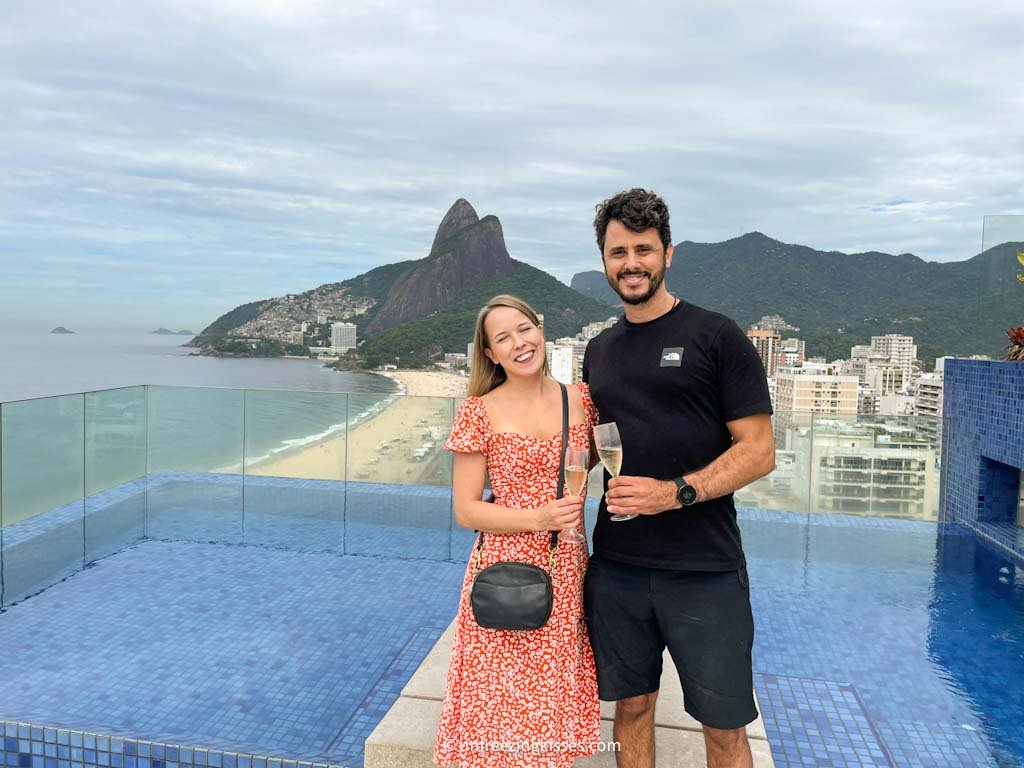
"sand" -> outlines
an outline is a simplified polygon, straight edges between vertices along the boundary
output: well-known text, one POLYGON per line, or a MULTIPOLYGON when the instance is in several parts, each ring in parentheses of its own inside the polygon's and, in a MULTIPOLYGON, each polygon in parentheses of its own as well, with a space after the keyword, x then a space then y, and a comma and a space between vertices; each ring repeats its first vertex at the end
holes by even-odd
POLYGON ((382 373, 397 381, 405 393, 412 396, 457 397, 462 398, 466 396, 468 378, 452 373, 441 371, 396 370, 382 373))
POLYGON ((399 370, 385 373, 398 382, 406 393, 388 398, 379 412, 349 429, 347 435, 332 437, 287 456, 247 469, 251 475, 332 480, 346 479, 367 482, 406 483, 446 485, 450 482, 450 458, 442 446, 450 431, 455 408, 465 393, 467 379, 452 373, 399 370))

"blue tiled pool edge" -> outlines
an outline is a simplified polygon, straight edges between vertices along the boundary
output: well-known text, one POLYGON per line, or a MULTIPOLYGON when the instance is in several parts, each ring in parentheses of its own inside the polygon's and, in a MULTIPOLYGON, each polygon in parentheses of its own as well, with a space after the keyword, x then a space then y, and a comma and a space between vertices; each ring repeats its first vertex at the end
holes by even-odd
POLYGON ((264 755, 226 751, 176 743, 156 742, 0 719, 4 735, 0 761, 9 768, 328 768, 339 764, 290 760, 264 755))

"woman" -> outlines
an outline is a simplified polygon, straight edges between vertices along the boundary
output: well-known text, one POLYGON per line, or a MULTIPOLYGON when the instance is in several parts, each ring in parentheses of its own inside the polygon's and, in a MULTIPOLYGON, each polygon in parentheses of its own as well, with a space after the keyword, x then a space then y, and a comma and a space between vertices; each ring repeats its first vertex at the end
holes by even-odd
MULTIPOLYGON (((475 571, 472 558, 463 585, 434 759, 440 765, 456 764, 463 768, 566 768, 575 758, 595 752, 599 741, 599 710, 594 661, 583 621, 582 586, 587 557, 585 545, 559 541, 553 576, 553 609, 547 625, 535 631, 487 630, 476 625, 468 597, 475 571)), ((482 568, 499 561, 521 561, 548 568, 551 530, 583 529, 583 497, 556 498, 561 442, 562 406, 560 385, 550 377, 544 338, 537 314, 522 300, 504 294, 489 301, 477 316, 468 396, 459 410, 446 448, 454 453, 453 501, 458 524, 484 532, 482 568), (496 502, 481 501, 488 472, 496 502)), ((569 447, 588 448, 598 416, 585 383, 569 387, 569 447)))

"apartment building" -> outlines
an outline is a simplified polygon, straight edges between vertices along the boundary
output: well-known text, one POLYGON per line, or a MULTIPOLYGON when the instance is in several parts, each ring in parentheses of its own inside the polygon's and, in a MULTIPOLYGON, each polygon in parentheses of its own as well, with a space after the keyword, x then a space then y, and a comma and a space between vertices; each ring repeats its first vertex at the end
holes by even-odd
POLYGON ((885 336, 872 336, 871 348, 874 352, 887 358, 892 364, 905 369, 909 373, 912 369, 917 357, 917 347, 913 341, 913 337, 896 334, 886 334, 885 336))
POLYGON ((806 362, 801 366, 782 366, 777 369, 775 379, 775 406, 777 410, 832 414, 856 414, 858 403, 858 382, 856 376, 840 374, 837 366, 832 364, 806 362))
POLYGON ((777 354, 776 367, 781 366, 793 366, 802 364, 806 358, 806 346, 803 340, 796 338, 782 339, 777 354))
POLYGON ((776 373, 778 352, 781 345, 781 336, 777 330, 769 329, 761 329, 754 325, 745 333, 756 349, 761 360, 767 376, 772 377, 776 373))

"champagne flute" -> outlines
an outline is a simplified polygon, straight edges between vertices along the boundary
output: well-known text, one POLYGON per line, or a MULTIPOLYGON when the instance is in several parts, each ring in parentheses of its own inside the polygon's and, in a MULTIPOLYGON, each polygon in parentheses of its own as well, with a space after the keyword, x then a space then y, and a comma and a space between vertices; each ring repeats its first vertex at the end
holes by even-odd
MULTIPOLYGON (((593 434, 599 456, 605 468, 611 476, 618 476, 621 468, 623 449, 616 423, 612 422, 605 424, 600 424, 594 427, 593 434)), ((638 516, 635 514, 612 514, 609 519, 616 522, 630 520, 638 516)))
MULTIPOLYGON (((567 447, 565 454, 564 481, 565 494, 572 496, 581 496, 586 484, 589 466, 589 450, 584 448, 567 447)), ((562 530, 558 535, 558 539, 567 543, 578 544, 584 542, 586 537, 575 530, 562 530)))

